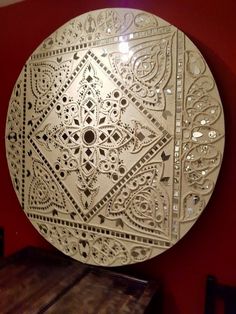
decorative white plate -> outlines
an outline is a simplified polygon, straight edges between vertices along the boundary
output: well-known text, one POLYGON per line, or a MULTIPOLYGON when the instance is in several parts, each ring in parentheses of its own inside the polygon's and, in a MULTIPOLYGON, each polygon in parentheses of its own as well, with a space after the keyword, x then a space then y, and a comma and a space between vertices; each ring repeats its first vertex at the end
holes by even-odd
POLYGON ((43 237, 60 250, 78 260, 90 264, 113 266, 135 263, 154 257, 172 246, 189 230, 205 207, 213 190, 221 164, 224 142, 224 127, 223 112, 218 92, 212 75, 203 57, 191 41, 178 29, 154 15, 134 9, 103 9, 84 14, 70 21, 55 32, 38 47, 26 63, 16 83, 9 105, 6 129, 6 151, 11 178, 20 203, 30 221, 43 237))

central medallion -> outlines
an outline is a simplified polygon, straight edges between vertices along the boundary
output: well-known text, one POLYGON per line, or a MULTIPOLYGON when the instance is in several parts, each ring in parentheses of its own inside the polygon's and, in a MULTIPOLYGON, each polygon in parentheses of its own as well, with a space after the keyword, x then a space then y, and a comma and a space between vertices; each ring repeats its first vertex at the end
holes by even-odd
MULTIPOLYGON (((131 95, 124 93, 125 86, 117 86, 116 82, 110 79, 109 71, 94 54, 88 51, 78 65, 73 74, 73 78, 61 92, 60 88, 55 99, 56 104, 48 114, 44 122, 37 125, 30 138, 54 168, 63 185, 67 187, 70 177, 74 178, 77 191, 74 195, 75 201, 79 206, 78 211, 86 221, 91 216, 91 212, 96 213, 94 206, 96 196, 102 199, 111 187, 115 185, 132 167, 137 161, 145 155, 147 150, 154 146, 164 135, 164 129, 158 123, 159 129, 149 125, 148 120, 143 119, 137 105, 137 100, 131 95), (109 84, 109 92, 106 91, 109 84)), ((37 64, 31 63, 31 73, 38 73, 37 64)), ((44 70, 40 64, 41 79, 45 80, 47 69, 43 75, 44 70)), ((41 81, 37 78, 36 84, 41 86, 41 81)))

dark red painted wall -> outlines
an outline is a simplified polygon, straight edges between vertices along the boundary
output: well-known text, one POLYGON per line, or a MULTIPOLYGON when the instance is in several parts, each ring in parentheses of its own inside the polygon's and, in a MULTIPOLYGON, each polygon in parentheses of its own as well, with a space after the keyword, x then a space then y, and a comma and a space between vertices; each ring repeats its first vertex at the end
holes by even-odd
POLYGON ((22 67, 26 60, 43 39, 68 20, 87 11, 107 7, 130 7, 142 9, 155 14, 167 20, 185 32, 198 47, 205 57, 213 73, 219 89, 224 107, 226 126, 226 144, 224 160, 218 182, 212 198, 205 211, 190 232, 176 245, 168 251, 160 256, 151 260, 135 266, 128 266, 126 270, 155 278, 161 279, 164 285, 165 297, 165 314, 198 314, 203 313, 204 296, 204 284, 207 273, 214 274, 223 282, 236 285, 236 208, 235 204, 236 188, 235 180, 236 170, 236 128, 235 113, 236 109, 236 1, 226 0, 219 2, 211 0, 159 0, 154 1, 148 0, 139 1, 129 0, 112 1, 104 0, 89 1, 69 0, 29 0, 24 2, 0 9, 0 168, 0 226, 4 226, 6 239, 5 252, 9 254, 27 245, 49 246, 37 233, 30 224, 21 210, 14 192, 8 172, 5 156, 4 138, 5 122, 8 104, 12 89, 22 67))

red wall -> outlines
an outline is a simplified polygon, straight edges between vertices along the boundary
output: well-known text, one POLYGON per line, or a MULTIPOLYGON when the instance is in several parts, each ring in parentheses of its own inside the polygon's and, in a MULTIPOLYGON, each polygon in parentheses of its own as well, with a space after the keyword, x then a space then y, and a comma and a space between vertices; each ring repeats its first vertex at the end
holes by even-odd
POLYGON ((8 104, 12 89, 23 65, 28 57, 43 39, 68 20, 87 11, 107 7, 132 7, 149 11, 167 20, 185 32, 198 47, 205 57, 213 73, 221 95, 225 113, 226 129, 226 145, 224 159, 219 179, 213 196, 205 211, 190 232, 175 246, 160 256, 141 264, 125 268, 131 272, 135 271, 141 274, 161 279, 164 285, 165 299, 165 314, 198 314, 203 313, 205 279, 207 274, 214 274, 224 283, 236 285, 236 228, 235 183, 236 167, 234 162, 236 142, 235 98, 236 92, 236 1, 226 0, 220 2, 208 0, 178 0, 142 0, 111 1, 105 0, 88 1, 70 0, 29 0, 24 2, 0 9, 0 132, 1 136, 0 147, 0 191, 1 195, 0 212, 0 226, 4 226, 6 239, 5 252, 9 254, 27 245, 49 246, 32 227, 21 210, 12 187, 6 163, 4 141, 5 122, 8 104))

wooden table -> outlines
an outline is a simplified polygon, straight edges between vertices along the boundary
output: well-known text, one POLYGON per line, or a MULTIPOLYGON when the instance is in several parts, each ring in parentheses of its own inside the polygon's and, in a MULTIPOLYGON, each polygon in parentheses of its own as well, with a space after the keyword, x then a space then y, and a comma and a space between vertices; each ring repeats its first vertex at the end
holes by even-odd
POLYGON ((0 260, 0 313, 15 313, 19 314, 28 313, 85 314, 110 314, 125 313, 129 314, 150 313, 161 314, 161 293, 160 286, 155 282, 146 281, 113 272, 103 268, 93 267, 82 264, 61 254, 36 248, 29 247, 7 258, 0 260))

